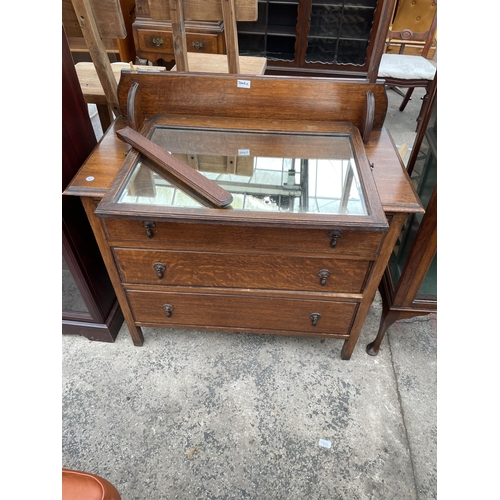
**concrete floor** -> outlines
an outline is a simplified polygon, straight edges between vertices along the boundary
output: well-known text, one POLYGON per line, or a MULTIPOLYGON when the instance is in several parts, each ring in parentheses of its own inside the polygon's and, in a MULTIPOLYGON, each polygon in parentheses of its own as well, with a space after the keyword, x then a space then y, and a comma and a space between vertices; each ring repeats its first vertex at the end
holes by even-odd
MULTIPOLYGON (((134 347, 124 324, 114 344, 92 342, 83 337, 67 336, 62 337, 62 466, 91 472, 105 477, 116 486, 124 500, 197 499, 313 499, 352 500, 373 499, 396 500, 437 498, 436 346, 437 342, 437 316, 431 315, 396 322, 388 331, 378 357, 368 357, 364 349, 377 333, 382 301, 377 293, 351 361, 340 360, 342 341, 178 330, 144 329, 145 343, 142 348, 134 347)), ((386 124, 398 146, 405 144, 411 149, 415 136, 416 119, 421 102, 418 90, 403 114, 397 110, 402 98, 389 89, 389 107, 386 124)))

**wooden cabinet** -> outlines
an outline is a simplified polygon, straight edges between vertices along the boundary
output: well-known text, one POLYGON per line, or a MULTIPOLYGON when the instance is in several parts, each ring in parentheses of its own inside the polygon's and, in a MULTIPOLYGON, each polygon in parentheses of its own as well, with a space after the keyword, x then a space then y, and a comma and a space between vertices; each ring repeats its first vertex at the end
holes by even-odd
MULTIPOLYGON (((376 80, 379 61, 384 48, 385 38, 396 0, 258 0, 258 20, 254 22, 237 22, 240 55, 262 56, 268 59, 266 74, 275 74, 313 76, 349 76, 367 78, 371 81, 376 80)), ((148 0, 136 0, 137 17, 133 25, 134 39, 138 57, 155 62, 159 60, 173 61, 172 32, 170 23, 154 21, 150 18, 148 0)), ((222 22, 186 22, 188 45, 192 52, 225 53, 224 27, 222 22)))
POLYGON ((162 75, 123 71, 119 89, 119 98, 132 104, 127 111, 140 108, 145 119, 138 126, 142 139, 173 155, 193 160, 185 175, 202 176, 206 186, 216 185, 231 194, 231 204, 226 208, 211 208, 179 187, 146 152, 131 148, 117 138, 116 132, 127 127, 127 118, 118 118, 65 193, 80 196, 97 239, 135 346, 144 344, 143 327, 214 329, 223 331, 306 336, 343 339, 342 358, 349 360, 406 215, 423 211, 386 132, 382 127, 388 101, 383 84, 341 82, 330 79, 312 80, 292 78, 253 77, 241 88, 241 79, 228 75, 195 75, 167 72, 162 75), (251 170, 236 171, 228 168, 233 158, 252 158, 251 170), (143 96, 140 104, 129 99, 131 87, 143 96), (373 96, 375 112, 366 113, 367 94, 373 96), (362 133, 367 115, 372 116, 371 134, 362 133), (299 95, 301 99, 289 100, 289 95, 299 95))
MULTIPOLYGON (((123 322, 123 317, 112 285, 93 233, 80 200, 74 197, 62 196, 62 333, 67 334, 78 334, 90 339, 110 342, 114 341, 123 322)), ((97 143, 87 107, 83 97, 71 55, 69 46, 63 28, 62 41, 62 176, 62 186, 64 190, 95 147, 97 143)))
POLYGON ((370 63, 380 57, 377 51, 381 50, 394 4, 394 0, 259 0, 259 20, 252 23, 237 23, 240 54, 266 56, 268 61, 266 74, 292 74, 315 75, 335 74, 367 77, 370 71, 370 63))
MULTIPOLYGON (((137 58, 156 63, 160 62, 172 67, 175 61, 171 23, 151 20, 148 0, 136 0, 136 18, 132 26, 137 58)), ((186 21, 186 38, 189 51, 203 53, 224 54, 226 49, 223 26, 222 21, 212 22, 194 22, 186 21)))
POLYGON ((395 321, 416 316, 429 314, 437 311, 437 78, 436 76, 429 90, 429 97, 423 105, 423 118, 419 125, 415 142, 408 164, 408 171, 415 188, 426 210, 425 214, 412 214, 405 223, 398 239, 379 287, 383 303, 383 310, 378 334, 374 341, 367 346, 367 352, 371 355, 376 355, 387 330, 395 321))

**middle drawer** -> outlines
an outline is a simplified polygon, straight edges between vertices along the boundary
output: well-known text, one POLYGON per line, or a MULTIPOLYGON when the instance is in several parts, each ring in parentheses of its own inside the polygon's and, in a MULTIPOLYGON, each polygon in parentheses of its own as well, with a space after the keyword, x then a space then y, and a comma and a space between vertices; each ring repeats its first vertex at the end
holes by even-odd
POLYGON ((362 293, 371 265, 370 260, 338 259, 284 255, 267 255, 197 252, 166 251, 114 248, 114 255, 123 283, 157 285, 262 289, 304 291, 336 293, 362 293))

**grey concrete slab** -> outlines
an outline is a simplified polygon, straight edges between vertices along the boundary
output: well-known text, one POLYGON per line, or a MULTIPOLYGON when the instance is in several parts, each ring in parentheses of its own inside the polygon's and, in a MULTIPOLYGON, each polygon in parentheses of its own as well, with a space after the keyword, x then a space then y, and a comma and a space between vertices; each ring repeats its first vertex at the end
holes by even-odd
POLYGON ((144 329, 146 342, 143 347, 133 347, 125 325, 114 344, 92 342, 80 337, 63 337, 63 466, 98 473, 113 482, 125 499, 202 498, 245 498, 418 499, 406 425, 403 417, 390 349, 384 347, 378 357, 365 355, 364 348, 376 332, 382 307, 377 300, 372 307, 358 345, 350 361, 340 360, 341 341, 289 337, 174 330, 144 329), (331 448, 320 447, 320 440, 331 442, 331 448))
POLYGON ((417 118, 423 102, 422 98, 425 94, 424 89, 416 88, 413 93, 411 98, 403 112, 399 111, 403 98, 392 89, 387 89, 388 101, 388 108, 384 125, 390 132, 398 149, 405 144, 408 147, 406 155, 402 157, 407 165, 416 136, 417 118))
POLYGON ((437 314, 430 315, 398 321, 388 330, 387 336, 390 347, 395 376, 401 401, 401 410, 405 424, 412 460, 412 464, 419 493, 418 499, 436 499, 437 485, 437 405, 436 399, 437 377, 437 314))

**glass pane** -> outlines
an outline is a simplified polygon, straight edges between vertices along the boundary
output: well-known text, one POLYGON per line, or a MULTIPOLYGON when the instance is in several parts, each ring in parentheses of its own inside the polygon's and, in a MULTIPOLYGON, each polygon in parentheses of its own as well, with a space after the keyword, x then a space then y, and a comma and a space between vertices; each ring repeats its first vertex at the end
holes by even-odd
POLYGON ((268 35, 267 38, 266 55, 269 59, 273 60, 275 59, 289 61, 293 61, 295 57, 295 36, 282 36, 268 35))
POLYGON ((375 2, 371 0, 356 2, 348 2, 340 0, 313 0, 309 22, 308 44, 305 58, 306 62, 332 63, 362 65, 366 63, 366 58, 374 16, 375 2))
MULTIPOLYGON (((311 213, 369 215, 350 140, 349 135, 311 136, 266 134, 188 130, 157 127, 150 139, 234 195, 231 208, 241 210, 311 213)), ((147 166, 149 161, 142 156, 119 198, 118 203, 149 205, 164 207, 201 207, 199 203, 175 187, 147 166)))
MULTIPOLYGON (((411 174, 411 179, 423 205, 426 210, 437 181, 437 111, 434 103, 428 125, 415 161, 411 174)), ((410 217, 402 231, 398 242, 389 263, 394 283, 397 285, 424 215, 419 214, 410 217)), ((437 294, 437 256, 436 254, 416 297, 420 299, 436 300, 437 294)))
POLYGON ((417 298, 422 298, 430 297, 435 299, 437 296, 437 254, 436 254, 431 264, 421 285, 417 294, 417 298))
POLYGON ((85 304, 75 281, 64 258, 62 260, 62 312, 88 313, 88 310, 85 304))
POLYGON ((296 29, 298 18, 298 10, 299 0, 286 0, 270 1, 258 1, 258 19, 254 22, 237 22, 238 39, 240 55, 264 56, 271 60, 294 61, 295 57, 296 29))

